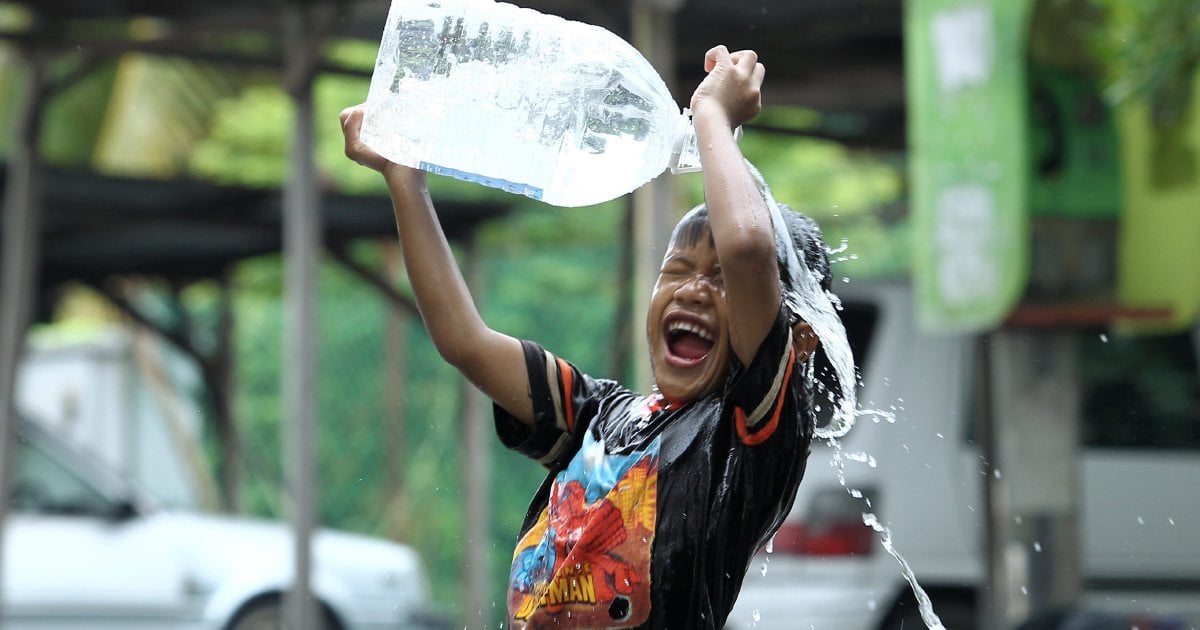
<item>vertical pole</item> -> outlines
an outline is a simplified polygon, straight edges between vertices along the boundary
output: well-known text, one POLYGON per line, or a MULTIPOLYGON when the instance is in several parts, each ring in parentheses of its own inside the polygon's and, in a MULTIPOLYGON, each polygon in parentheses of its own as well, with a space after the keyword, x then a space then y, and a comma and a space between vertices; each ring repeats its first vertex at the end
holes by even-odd
MULTIPOLYGON (((43 183, 38 151, 44 95, 44 52, 37 49, 26 49, 27 71, 23 100, 15 124, 14 137, 18 139, 11 150, 3 207, 3 248, 0 252, 0 314, 0 540, 3 536, 3 526, 14 467, 12 461, 12 441, 17 420, 15 397, 16 376, 25 335, 32 316, 39 271, 39 252, 43 183)), ((0 568, 4 565, 0 553, 0 568)))
POLYGON ((242 454, 241 443, 232 398, 234 389, 233 376, 233 332, 234 322, 232 270, 228 267, 221 278, 220 312, 216 333, 217 349, 211 356, 211 373, 210 392, 213 402, 220 446, 219 483, 220 490, 219 495, 220 508, 227 513, 236 514, 240 511, 240 491, 242 454))
MULTIPOLYGON (((630 318, 634 379, 633 388, 646 391, 653 385, 645 328, 650 294, 674 224, 674 219, 680 212, 676 182, 670 174, 662 174, 633 193, 636 251, 633 310, 630 318)), ((662 1, 638 0, 633 3, 632 28, 633 43, 660 73, 672 94, 676 92, 676 74, 674 8, 662 1)))
MULTIPOLYGON (((463 411, 465 450, 463 462, 463 472, 465 483, 466 523, 466 627, 472 630, 481 630, 492 625, 492 620, 484 616, 492 614, 492 607, 487 605, 489 590, 488 552, 491 547, 490 534, 490 502, 488 488, 490 461, 488 445, 490 436, 486 397, 464 378, 463 383, 463 411)), ((481 296, 483 276, 477 239, 473 232, 467 239, 466 280, 472 295, 481 296)))
POLYGON ((993 366, 993 344, 996 339, 995 333, 985 333, 978 336, 976 352, 976 403, 975 418, 979 443, 984 466, 983 495, 986 512, 983 546, 986 569, 984 586, 978 600, 979 627, 983 630, 1004 630, 1008 599, 1005 549, 1007 537, 1009 513, 1007 503, 1004 499, 1002 479, 997 473, 1000 467, 999 459, 1000 455, 995 418, 993 366))
POLYGON ((290 518, 294 533, 294 581, 286 599, 287 627, 293 630, 311 630, 317 627, 317 611, 311 589, 311 541, 316 519, 316 475, 315 468, 317 307, 316 278, 321 237, 320 215, 313 152, 314 145, 312 83, 317 52, 310 11, 298 3, 288 3, 284 15, 284 34, 285 42, 284 83, 296 107, 289 175, 283 199, 283 232, 285 264, 285 313, 283 383, 283 413, 287 491, 290 498, 290 518))
POLYGON ((1060 330, 1015 330, 993 335, 1002 341, 993 348, 994 388, 993 400, 996 417, 1004 419, 994 429, 1004 481, 1009 523, 1005 537, 1009 600, 1005 613, 1007 628, 1026 620, 1033 624, 1043 624, 1055 613, 1075 607, 1081 590, 1080 567, 1075 523, 1078 501, 1077 478, 1080 407, 1080 393, 1076 345, 1077 332, 1060 330))
MULTIPOLYGON (((623 216, 621 232, 618 238, 618 258, 616 283, 618 296, 609 360, 609 376, 621 382, 628 382, 633 375, 631 371, 634 331, 630 316, 635 309, 634 294, 635 286, 640 284, 641 278, 635 278, 634 242, 636 238, 633 196, 627 196, 623 201, 623 216)), ((640 361, 645 357, 637 357, 640 361)))
MULTIPOLYGON (((410 320, 409 314, 394 301, 390 299, 385 325, 385 381, 384 386, 386 411, 384 415, 386 454, 385 460, 387 513, 387 531, 390 538, 400 541, 405 536, 409 515, 404 499, 401 461, 406 447, 406 415, 404 404, 406 399, 407 351, 406 337, 410 320)), ((382 252, 388 280, 393 283, 404 275, 403 261, 399 244, 393 241, 383 245, 382 252)))

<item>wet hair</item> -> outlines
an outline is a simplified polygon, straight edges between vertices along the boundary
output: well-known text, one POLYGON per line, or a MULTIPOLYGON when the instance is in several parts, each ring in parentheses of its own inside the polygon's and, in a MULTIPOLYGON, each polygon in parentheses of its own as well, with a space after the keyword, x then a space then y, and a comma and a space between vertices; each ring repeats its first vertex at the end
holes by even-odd
POLYGON ((692 209, 678 222, 673 230, 670 240, 670 246, 690 247, 697 244, 710 233, 709 215, 705 204, 701 203, 692 209))
MULTIPOLYGON (((817 223, 807 216, 794 210, 781 202, 779 206, 787 231, 798 254, 809 271, 815 273, 823 290, 829 291, 832 285, 832 278, 826 245, 823 240, 821 231, 817 223)), ((672 246, 693 246, 708 236, 710 228, 709 214, 706 205, 702 203, 690 210, 677 224, 673 231, 670 242, 672 246)), ((786 251, 777 251, 781 280, 786 287, 791 281, 787 276, 786 251)))
POLYGON ((779 203, 779 207, 793 244, 806 267, 817 276, 821 288, 826 291, 830 291, 832 284, 832 277, 827 247, 823 239, 822 233, 817 223, 806 215, 795 211, 785 204, 779 203))

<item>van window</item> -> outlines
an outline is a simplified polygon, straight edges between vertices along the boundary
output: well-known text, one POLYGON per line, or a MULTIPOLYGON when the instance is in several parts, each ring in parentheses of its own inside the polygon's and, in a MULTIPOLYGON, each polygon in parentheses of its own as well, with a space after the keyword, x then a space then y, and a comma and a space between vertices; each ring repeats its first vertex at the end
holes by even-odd
POLYGON ((69 515, 102 515, 111 511, 111 503, 90 484, 38 445, 23 439, 17 439, 14 445, 16 467, 14 483, 9 505, 13 511, 46 514, 69 515))
POLYGON ((1090 333, 1081 336, 1079 343, 1083 442, 1084 446, 1180 450, 1185 449, 1200 450, 1200 373, 1193 336, 1188 333, 1160 336, 1121 336, 1090 333))
MULTIPOLYGON (((859 372, 860 378, 864 360, 868 355, 874 335, 878 318, 878 306, 864 302, 844 302, 842 310, 839 314, 845 328, 854 363, 859 372)), ((816 427, 827 427, 832 420, 834 406, 828 402, 827 388, 839 391, 836 375, 822 352, 818 354, 816 369, 817 376, 816 415, 816 427)))

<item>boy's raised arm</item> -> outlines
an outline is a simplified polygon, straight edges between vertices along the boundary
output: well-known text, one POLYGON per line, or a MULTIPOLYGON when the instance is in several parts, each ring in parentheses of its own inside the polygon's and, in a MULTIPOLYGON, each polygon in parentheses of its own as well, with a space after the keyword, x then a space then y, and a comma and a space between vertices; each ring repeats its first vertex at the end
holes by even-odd
POLYGON ((716 249, 721 266, 731 318, 732 349, 743 364, 749 364, 777 316, 781 300, 778 264, 776 257, 774 230, 770 212, 746 164, 731 130, 756 116, 761 109, 760 91, 765 71, 755 52, 747 50, 731 53, 723 46, 717 46, 706 53, 705 68, 708 75, 692 95, 691 106, 703 167, 704 191, 716 249))
POLYGON ((364 144, 359 137, 363 115, 362 106, 345 109, 341 115, 347 157, 383 174, 392 199, 407 273, 426 328, 440 355, 483 392, 522 422, 532 425, 533 410, 523 351, 519 340, 488 328, 480 316, 437 219, 423 172, 389 162, 364 144))

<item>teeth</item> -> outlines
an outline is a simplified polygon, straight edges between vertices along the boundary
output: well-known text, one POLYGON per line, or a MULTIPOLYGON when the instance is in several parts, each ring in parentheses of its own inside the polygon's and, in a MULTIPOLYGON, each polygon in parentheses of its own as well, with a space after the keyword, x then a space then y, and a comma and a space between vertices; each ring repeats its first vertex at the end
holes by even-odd
POLYGON ((673 333, 678 332, 685 332, 694 334, 707 341, 711 341, 712 337, 708 331, 698 326, 688 322, 680 321, 676 321, 669 325, 669 332, 673 333))

